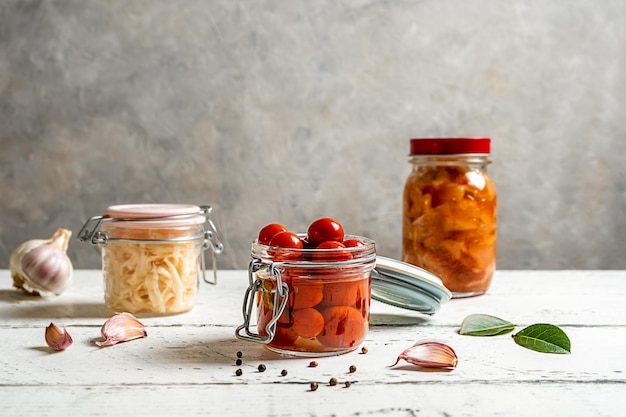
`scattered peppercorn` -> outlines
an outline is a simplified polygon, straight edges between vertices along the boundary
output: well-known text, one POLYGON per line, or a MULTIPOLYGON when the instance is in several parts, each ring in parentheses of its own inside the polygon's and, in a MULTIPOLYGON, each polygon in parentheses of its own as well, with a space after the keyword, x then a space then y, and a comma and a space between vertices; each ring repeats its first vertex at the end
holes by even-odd
POLYGON ((286 376, 288 373, 289 372, 285 369, 284 368, 281 372, 281 376, 286 376))
POLYGON ((243 354, 241 351, 238 351, 236 354, 237 357, 240 358, 244 355, 243 354))
POLYGON ((237 359, 236 361, 236 365, 238 366, 242 365, 242 361, 241 359, 237 359))
POLYGON ((309 367, 316 367, 318 366, 318 362, 314 361, 312 361, 309 363, 309 367))
POLYGON ((349 372, 352 373, 356 372, 357 369, 355 365, 351 365, 349 368, 349 372))
POLYGON ((351 381, 346 381, 345 383, 345 387, 348 388, 351 386, 351 381))
POLYGON ((241 376, 243 372, 242 373, 242 369, 237 369, 235 372, 236 376, 241 376))
POLYGON ((266 366, 264 364, 260 364, 258 367, 258 371, 260 372, 264 372, 266 370, 266 366))
POLYGON ((329 385, 332 386, 336 386, 338 382, 336 378, 335 379, 334 377, 329 380, 329 385))
POLYGON ((362 346, 361 353, 363 354, 367 354, 368 352, 368 348, 364 346, 363 348, 362 346))
POLYGON ((316 382, 311 382, 310 385, 310 390, 312 391, 316 391, 318 387, 318 383, 316 382))

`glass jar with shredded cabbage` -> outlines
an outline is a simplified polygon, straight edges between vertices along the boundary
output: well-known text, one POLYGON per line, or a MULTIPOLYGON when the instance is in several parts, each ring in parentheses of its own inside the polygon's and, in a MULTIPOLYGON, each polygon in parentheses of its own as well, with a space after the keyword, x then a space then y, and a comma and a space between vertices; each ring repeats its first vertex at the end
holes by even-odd
POLYGON ((104 285, 104 297, 106 306, 114 312, 128 312, 134 314, 173 314, 185 312, 193 308, 196 303, 200 276, 204 273, 203 249, 207 246, 205 229, 204 225, 207 220, 200 206, 173 204, 136 204, 112 206, 105 211, 94 231, 84 236, 99 244, 102 248, 102 262, 104 285))

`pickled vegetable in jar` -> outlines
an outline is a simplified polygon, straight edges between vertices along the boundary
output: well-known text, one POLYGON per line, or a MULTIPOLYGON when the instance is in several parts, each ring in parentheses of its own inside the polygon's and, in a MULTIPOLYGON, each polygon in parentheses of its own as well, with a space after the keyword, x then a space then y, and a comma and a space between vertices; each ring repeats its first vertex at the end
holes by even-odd
POLYGON ((112 206, 106 209, 104 216, 93 216, 83 227, 78 238, 102 247, 102 266, 104 282, 104 298, 106 306, 113 312, 127 312, 140 315, 153 315, 182 313, 192 309, 196 303, 199 279, 205 273, 203 251, 210 247, 214 253, 220 253, 224 247, 217 239, 213 223, 208 219, 211 207, 179 204, 131 204, 112 206), (211 230, 204 229, 207 222, 211 230))
POLYGON ((412 170, 405 184, 403 199, 403 228, 402 261, 424 268, 440 277, 443 283, 452 293, 454 297, 465 297, 483 294, 488 290, 495 270, 497 224, 496 220, 497 198, 495 186, 487 171, 487 167, 490 162, 490 138, 433 138, 429 139, 411 139, 410 144, 412 170))
POLYGON ((346 240, 358 241, 358 246, 322 249, 318 248, 305 248, 301 249, 274 247, 253 242, 249 270, 250 284, 244 302, 244 324, 238 327, 236 334, 238 338, 265 344, 268 349, 285 355, 316 357, 342 354, 356 349, 363 341, 369 328, 372 272, 376 263, 375 241, 364 237, 346 235, 346 240), (256 312, 256 325, 251 324, 254 320, 252 311, 256 312))

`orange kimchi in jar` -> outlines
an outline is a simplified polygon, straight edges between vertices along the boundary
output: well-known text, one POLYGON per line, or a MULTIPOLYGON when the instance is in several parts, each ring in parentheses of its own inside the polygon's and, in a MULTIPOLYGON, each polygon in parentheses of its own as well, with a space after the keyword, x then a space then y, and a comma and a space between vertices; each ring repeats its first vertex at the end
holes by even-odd
POLYGON ((497 199, 495 186, 487 171, 487 166, 490 162, 490 138, 430 138, 410 140, 412 170, 405 184, 403 199, 403 231, 402 260, 423 268, 437 275, 456 298, 474 296, 484 294, 490 286, 496 263, 497 199))

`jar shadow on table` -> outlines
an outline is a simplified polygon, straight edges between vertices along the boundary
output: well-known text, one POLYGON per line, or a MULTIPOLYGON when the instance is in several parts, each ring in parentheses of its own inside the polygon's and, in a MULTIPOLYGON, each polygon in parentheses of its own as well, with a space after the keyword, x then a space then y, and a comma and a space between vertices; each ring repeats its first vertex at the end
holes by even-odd
MULTIPOLYGON (((243 352, 242 362, 248 364, 256 364, 260 361, 270 362, 278 359, 282 360, 289 359, 289 357, 278 355, 261 346, 250 343, 243 344, 233 336, 232 338, 220 337, 213 338, 202 341, 183 342, 181 341, 174 344, 165 344, 157 342, 151 345, 150 356, 156 359, 163 364, 196 365, 204 365, 211 364, 222 365, 228 367, 236 368, 237 352, 243 352)), ((148 338, 155 334, 148 328, 148 338)))
POLYGON ((108 318, 111 314, 104 304, 96 302, 80 302, 70 301, 64 302, 58 299, 45 298, 10 290, 0 290, 0 303, 20 305, 19 308, 2 312, 2 318, 33 318, 48 319, 56 317, 89 318, 108 318))

